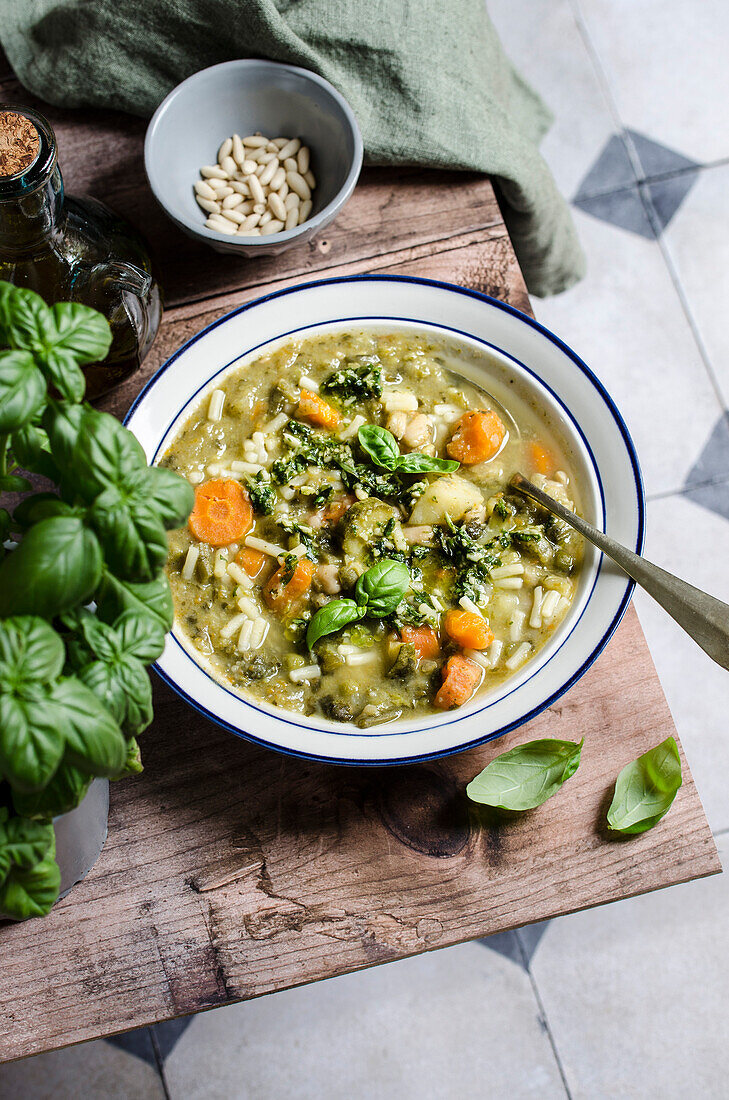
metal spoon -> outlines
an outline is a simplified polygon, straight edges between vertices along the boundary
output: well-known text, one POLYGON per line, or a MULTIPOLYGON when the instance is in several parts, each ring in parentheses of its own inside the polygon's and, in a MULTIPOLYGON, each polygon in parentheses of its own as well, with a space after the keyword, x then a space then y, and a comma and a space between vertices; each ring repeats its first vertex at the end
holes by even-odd
POLYGON ((510 486, 533 500, 571 526, 613 561, 630 577, 653 597, 714 661, 729 670, 729 605, 696 588, 629 550, 560 504, 517 472, 510 480, 510 486))

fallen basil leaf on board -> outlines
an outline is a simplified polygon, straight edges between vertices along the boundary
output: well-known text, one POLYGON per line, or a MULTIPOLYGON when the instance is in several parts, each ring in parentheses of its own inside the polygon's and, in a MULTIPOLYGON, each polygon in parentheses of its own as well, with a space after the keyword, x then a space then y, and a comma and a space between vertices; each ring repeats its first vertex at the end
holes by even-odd
POLYGON ((639 757, 622 769, 617 779, 613 799, 607 814, 608 827, 612 830, 626 834, 636 834, 646 831, 656 825, 669 810, 682 783, 682 769, 676 741, 672 736, 639 757))
POLYGON ((521 811, 538 807, 558 791, 565 781, 575 773, 579 765, 583 739, 578 743, 555 739, 540 739, 518 746, 496 757, 466 788, 467 795, 472 801, 500 809, 521 811))

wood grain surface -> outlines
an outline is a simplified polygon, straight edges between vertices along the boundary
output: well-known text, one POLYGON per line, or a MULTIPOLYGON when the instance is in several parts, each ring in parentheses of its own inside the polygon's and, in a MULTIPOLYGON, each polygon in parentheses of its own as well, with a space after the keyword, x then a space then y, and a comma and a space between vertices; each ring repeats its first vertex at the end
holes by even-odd
MULTIPOLYGON (((434 763, 383 769, 336 767, 295 760, 255 747, 206 722, 156 681, 155 722, 143 737, 144 775, 112 786, 109 838, 96 867, 44 920, 0 927, 0 1061, 55 1048, 418 953, 720 871, 716 849, 686 762, 682 788, 668 817, 652 831, 627 841, 608 838, 602 825, 615 778, 622 765, 675 731, 636 616, 631 608, 612 643, 584 678, 543 715, 498 742, 434 763), (536 811, 505 821, 477 811, 465 801, 464 784, 498 753, 532 737, 584 737, 581 769, 557 796, 536 811)), ((377 169, 366 172, 346 210, 318 241, 277 259, 239 262, 188 241, 158 211, 144 182, 141 155, 143 123, 120 115, 64 112, 41 105, 58 130, 62 164, 69 189, 92 193, 128 215, 153 242, 169 308, 152 352, 139 374, 104 402, 120 416, 159 363, 205 324, 261 292, 322 275, 377 271, 426 275, 480 289, 529 311, 524 285, 489 182, 472 176, 377 169)), ((31 101, 0 66, 0 100, 31 101)))

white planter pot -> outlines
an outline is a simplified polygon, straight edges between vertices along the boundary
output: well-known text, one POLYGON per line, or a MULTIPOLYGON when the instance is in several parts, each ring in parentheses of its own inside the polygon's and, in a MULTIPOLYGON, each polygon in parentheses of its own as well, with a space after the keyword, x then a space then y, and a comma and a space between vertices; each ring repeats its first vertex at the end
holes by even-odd
POLYGON ((75 884, 82 880, 96 862, 107 837, 109 798, 109 780, 97 778, 92 783, 85 797, 75 809, 54 819, 53 823, 56 837, 56 858, 61 872, 60 897, 65 896, 75 884))

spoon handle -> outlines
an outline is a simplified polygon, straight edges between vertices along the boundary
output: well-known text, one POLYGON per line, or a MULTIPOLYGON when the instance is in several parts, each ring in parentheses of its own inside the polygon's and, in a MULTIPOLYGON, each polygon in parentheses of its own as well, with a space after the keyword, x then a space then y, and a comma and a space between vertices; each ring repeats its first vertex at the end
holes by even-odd
POLYGON ((691 585, 636 554, 564 507, 521 475, 517 473, 511 480, 511 485, 569 524, 618 565, 629 576, 655 599, 682 628, 696 641, 713 660, 723 667, 729 669, 729 605, 691 585))

